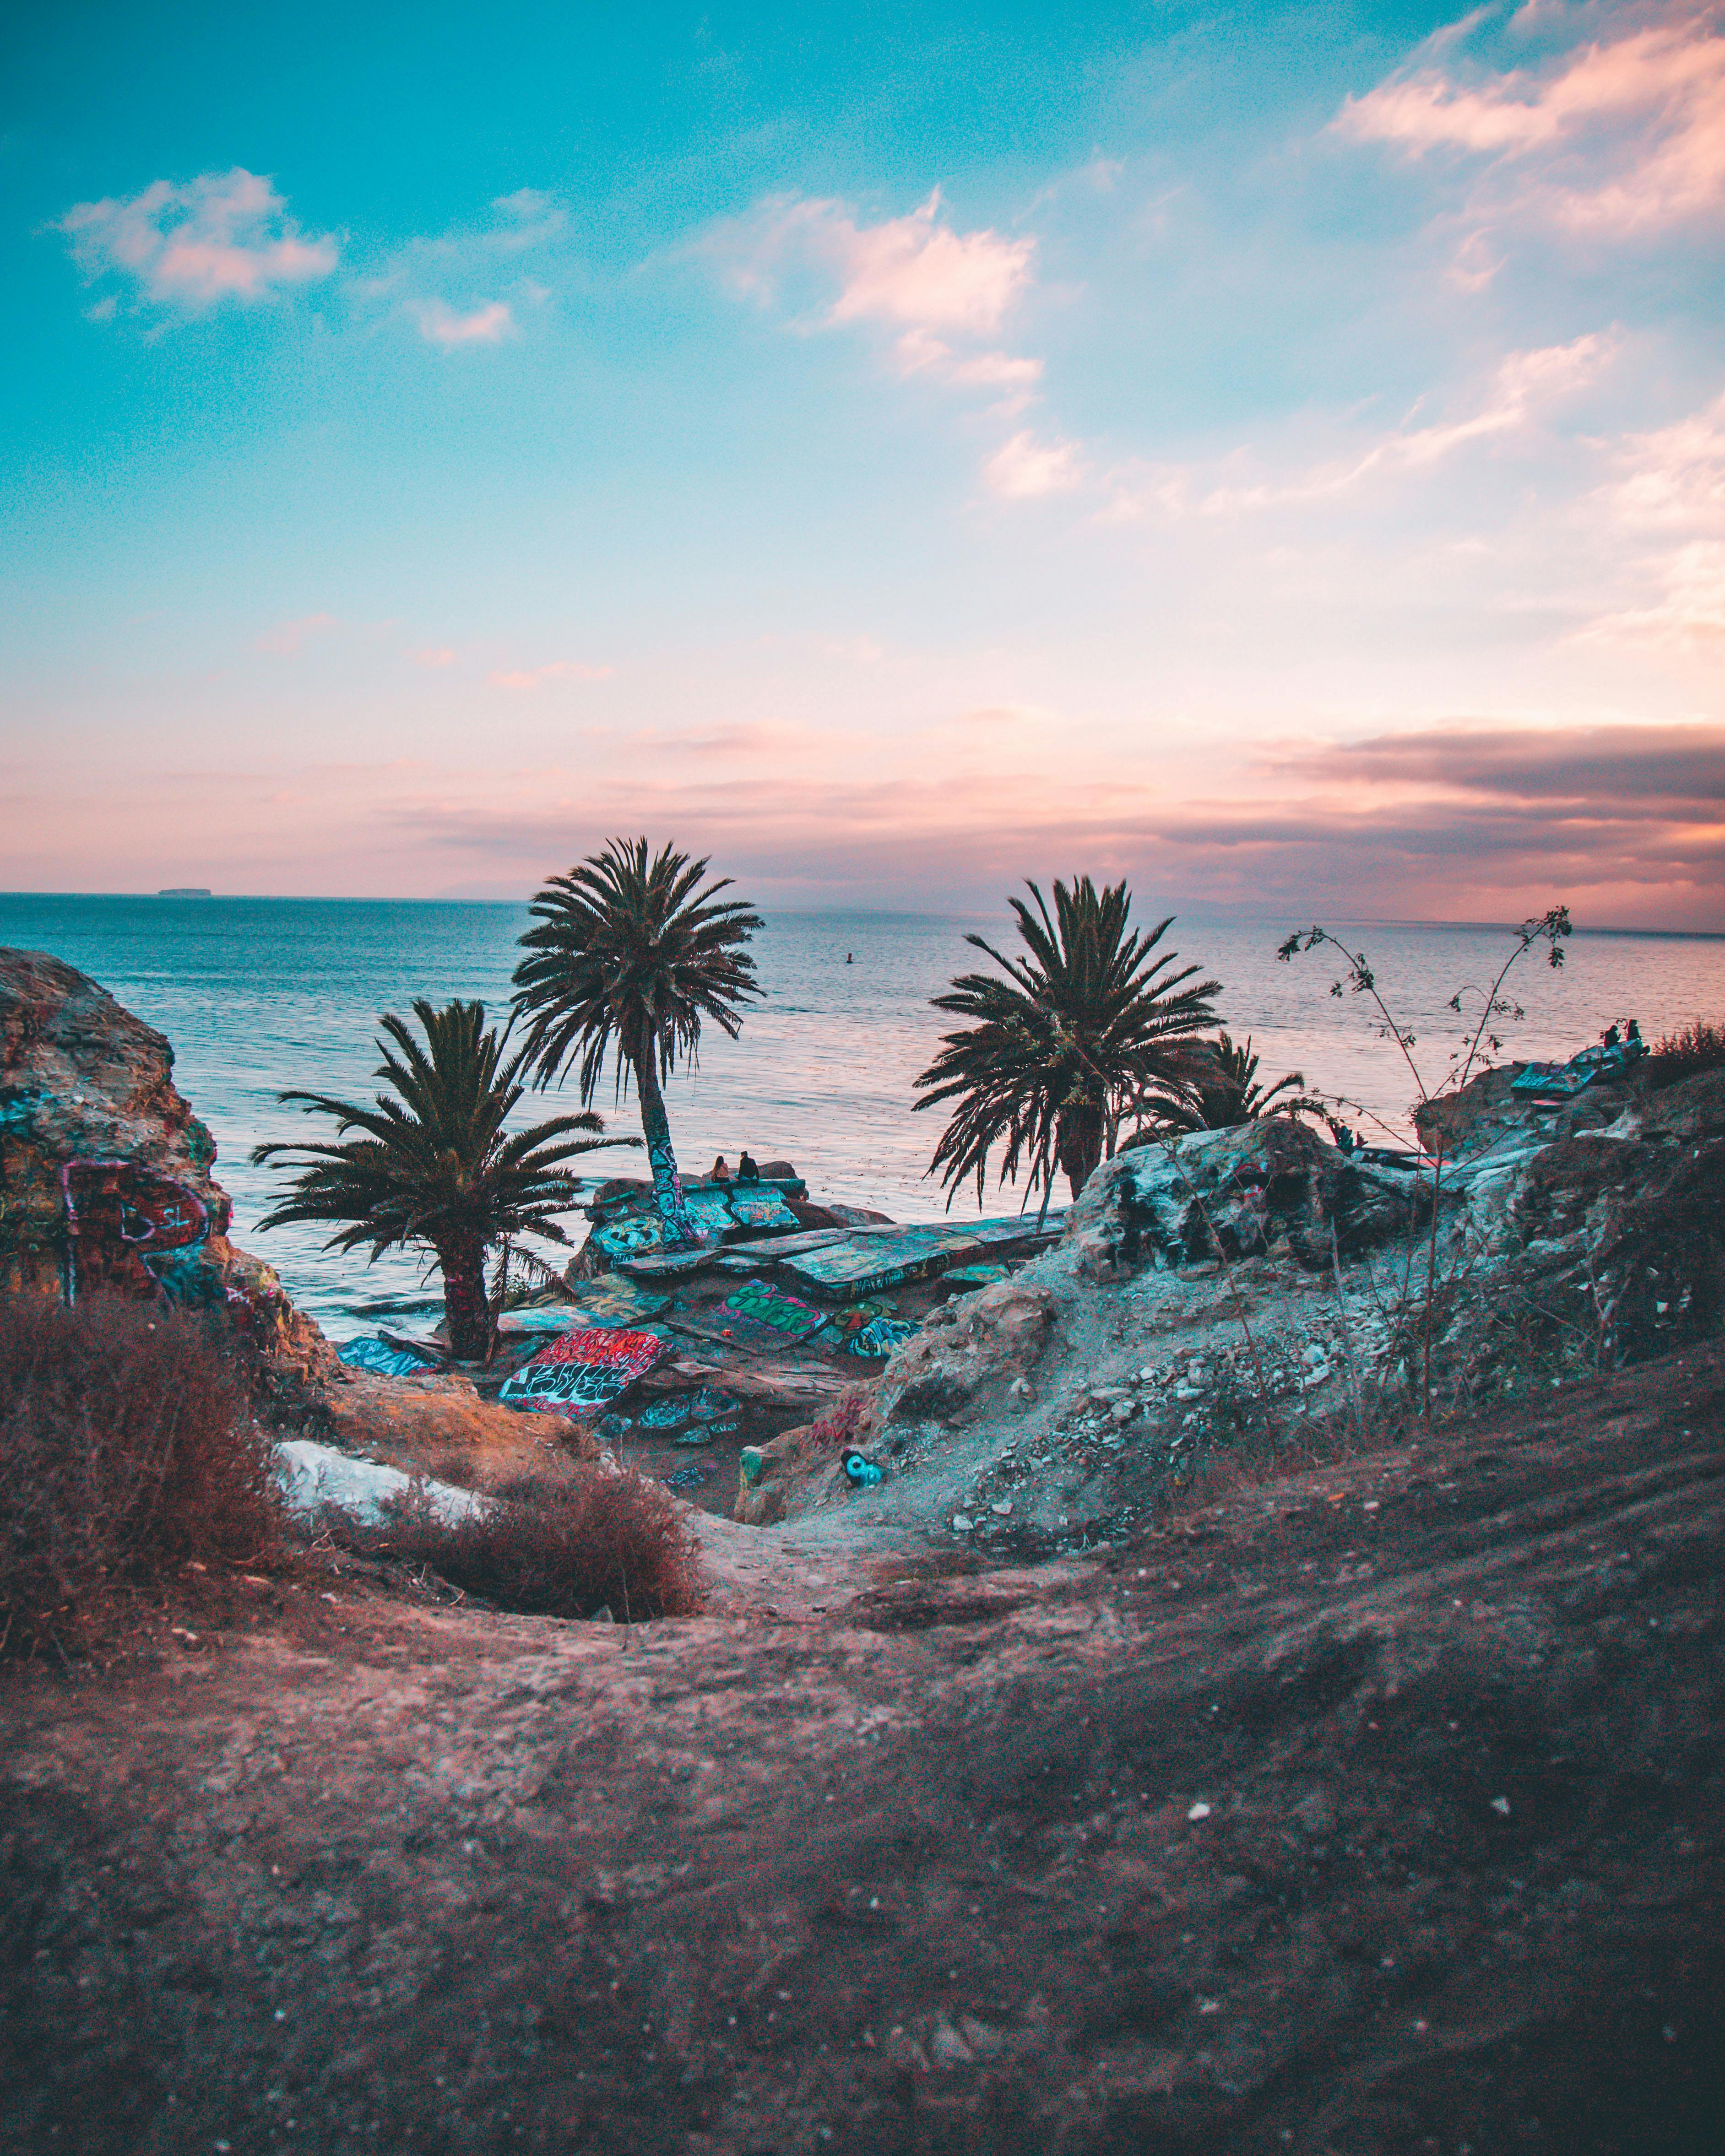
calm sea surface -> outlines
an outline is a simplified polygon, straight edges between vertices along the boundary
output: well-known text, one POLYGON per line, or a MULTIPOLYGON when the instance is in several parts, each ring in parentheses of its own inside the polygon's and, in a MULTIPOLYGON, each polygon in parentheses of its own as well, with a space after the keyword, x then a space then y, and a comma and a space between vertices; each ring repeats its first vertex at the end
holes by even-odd
MULTIPOLYGON (((275 1096, 294 1086, 362 1100, 372 1096, 376 1018, 420 996, 478 998, 502 1015, 526 909, 514 905, 0 895, 0 943, 49 952, 85 971, 175 1044, 177 1084, 218 1139, 219 1178, 235 1201, 234 1238, 275 1265, 293 1296, 341 1338, 382 1312, 435 1307, 416 1260, 398 1256, 372 1265, 326 1254, 314 1229, 257 1230, 273 1175, 249 1163, 254 1142, 315 1129, 275 1096)), ((786 915, 772 917, 754 945, 765 995, 735 1043, 710 1030, 699 1070, 667 1088, 673 1130, 685 1168, 704 1172, 718 1152, 791 1158, 816 1193, 907 1219, 938 1217, 942 1195, 923 1175, 938 1129, 934 1113, 912 1114, 913 1079, 935 1054, 944 1021, 927 1004, 954 973, 988 963, 963 942, 967 928, 1002 937, 1003 921, 916 916, 786 915)), ((1250 926, 1178 921, 1167 940, 1225 984, 1218 1005, 1236 1040, 1250 1032, 1270 1079, 1297 1067, 1314 1087, 1353 1096, 1399 1125, 1415 1091, 1394 1045, 1377 1038, 1363 999, 1327 994, 1337 970, 1322 952, 1278 965, 1275 947, 1295 921, 1250 926)), ((1650 1037, 1697 1016, 1725 1017, 1725 940, 1586 933, 1572 939, 1562 973, 1525 960, 1510 979, 1526 1018, 1503 1024, 1506 1054, 1565 1055, 1633 1014, 1650 1037)), ((1429 1083, 1441 1078, 1461 1022, 1444 1006, 1458 988, 1488 983, 1510 945, 1501 931, 1378 925, 1345 931, 1370 957, 1386 996, 1420 1039, 1414 1053, 1429 1083)), ((621 1150, 594 1155, 595 1171, 642 1174, 641 1155, 621 1150)), ((616 1133, 638 1131, 633 1101, 614 1110, 608 1091, 597 1103, 616 1133)), ((521 1120, 555 1111, 536 1096, 521 1120)))

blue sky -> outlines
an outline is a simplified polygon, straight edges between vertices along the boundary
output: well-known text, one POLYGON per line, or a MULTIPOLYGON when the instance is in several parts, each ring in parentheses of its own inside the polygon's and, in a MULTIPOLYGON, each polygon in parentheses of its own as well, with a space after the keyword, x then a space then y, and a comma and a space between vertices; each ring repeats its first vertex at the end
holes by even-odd
POLYGON ((15 887, 514 894, 619 830, 699 846, 767 903, 984 905, 1023 874, 1127 873, 1151 902, 1459 917, 1518 915, 1566 898, 1590 921, 1724 928, 1725 29, 1717 8, 1535 5, 1384 8, 301 10, 288 23, 212 9, 42 11, 17 34, 0 112, 0 228, 12 334, 0 362, 6 882, 15 887))

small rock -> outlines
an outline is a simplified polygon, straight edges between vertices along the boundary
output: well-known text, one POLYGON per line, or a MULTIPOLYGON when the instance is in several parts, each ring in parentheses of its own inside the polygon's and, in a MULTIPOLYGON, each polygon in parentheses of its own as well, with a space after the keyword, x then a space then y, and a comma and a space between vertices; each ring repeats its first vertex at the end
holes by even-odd
POLYGON ((1111 1409, 1113 1419, 1118 1423, 1124 1423, 1130 1420, 1136 1412, 1136 1403, 1129 1399, 1117 1402, 1111 1409))
POLYGON ((930 2041, 930 2047, 935 2057, 946 2065, 973 2062, 976 2054, 961 2035, 945 2020, 937 2022, 930 2041))
POLYGON ((974 2052, 982 2056, 992 2055, 1003 2048, 1005 2040, 1000 2032, 991 2025, 968 2015, 959 2016, 958 2027, 974 2052))
POLYGON ((1211 1816, 1212 1807, 1208 1802, 1199 1800, 1189 1807, 1186 1816, 1189 1821, 1198 1821, 1211 1816))
POLYGON ((1006 1500, 993 1503, 991 1509, 994 1514, 1004 1517, 1011 1514, 1014 1509, 1012 1501, 1006 1500))
POLYGON ((1501 1795, 1491 1799, 1491 1809, 1503 1817, 1509 1817, 1512 1807, 1507 1797, 1501 1795))
POLYGON ((1307 1365, 1314 1367, 1327 1363, 1329 1358, 1327 1352, 1323 1347, 1316 1343, 1308 1343, 1302 1351, 1302 1359, 1307 1365))
POLYGON ((963 1512, 953 1514, 951 1523, 953 1532, 961 1533, 971 1531, 974 1524, 973 1518, 963 1512))

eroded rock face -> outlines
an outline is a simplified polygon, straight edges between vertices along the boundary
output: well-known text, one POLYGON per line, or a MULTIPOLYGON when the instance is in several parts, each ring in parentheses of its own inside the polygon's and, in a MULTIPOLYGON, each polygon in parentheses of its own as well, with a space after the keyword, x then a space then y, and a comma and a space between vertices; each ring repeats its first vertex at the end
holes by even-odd
POLYGON ((1048 1288, 1019 1277, 997 1282, 973 1296, 958 1297, 936 1311, 891 1363, 883 1376, 876 1409, 879 1424, 934 1419, 955 1426, 1010 1413, 1018 1404, 1034 1395, 1034 1373, 1048 1346, 1055 1324, 1055 1300, 1048 1288))
POLYGON ((318 1368, 334 1359, 316 1327, 293 1306, 272 1270, 228 1241, 231 1202, 212 1176, 216 1143, 172 1082, 172 1047, 87 976, 47 954, 0 948, 0 1291, 80 1296, 100 1291, 221 1312, 276 1360, 318 1368))
POLYGON ((840 1500, 846 1490, 839 1450, 829 1429, 819 1421, 788 1429, 764 1445, 747 1448, 742 1457, 733 1517, 745 1525, 763 1527, 840 1500))
POLYGON ((1083 1276, 1106 1279, 1148 1264, 1177 1269, 1223 1254, 1231 1260, 1286 1249, 1307 1270, 1320 1270, 1332 1262, 1332 1243, 1343 1260, 1410 1230, 1430 1214, 1430 1184, 1416 1173, 1359 1163, 1292 1118, 1273 1116, 1227 1130, 1194 1133, 1168 1144, 1135 1147, 1098 1167, 1069 1214, 1065 1234, 1083 1276))
POLYGON ((386 1379, 337 1367, 300 1408, 301 1419, 343 1450, 412 1474, 420 1474, 480 1491, 546 1471, 548 1460, 597 1462, 600 1449, 591 1430, 558 1416, 522 1414, 480 1397, 471 1380, 455 1373, 386 1379))
POLYGON ((1504 1282, 1508 1296, 1548 1332, 1563 1327, 1589 1345, 1596 1367, 1612 1368, 1643 1362, 1676 1347, 1715 1337, 1725 1324, 1725 1072, 1715 1071, 1643 1098, 1609 1131, 1570 1136, 1547 1147, 1527 1163, 1507 1210, 1504 1282))

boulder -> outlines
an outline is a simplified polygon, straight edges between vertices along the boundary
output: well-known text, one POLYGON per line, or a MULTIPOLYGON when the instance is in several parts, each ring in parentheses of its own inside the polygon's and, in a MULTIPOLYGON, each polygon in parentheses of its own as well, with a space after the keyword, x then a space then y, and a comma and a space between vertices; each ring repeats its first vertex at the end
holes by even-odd
POLYGON ((317 1327, 294 1307, 271 1269, 228 1241, 232 1204, 212 1176, 216 1142, 172 1084, 172 1047, 87 976, 47 954, 0 947, 0 1291, 62 1295, 70 1301, 95 1291, 166 1301, 223 1315, 279 1366, 322 1371, 336 1359, 317 1327))
POLYGON ((838 1500, 847 1490, 838 1448, 827 1423, 820 1421, 789 1429, 762 1445, 744 1447, 739 1462, 739 1487, 732 1517, 747 1525, 761 1527, 838 1500))
POLYGON ((1331 1263, 1332 1243, 1344 1261, 1414 1229, 1430 1215, 1430 1180, 1423 1172, 1359 1163, 1292 1117, 1271 1116, 1225 1130, 1195 1132, 1167 1142, 1132 1147, 1096 1168, 1068 1214, 1064 1237, 1079 1277, 1105 1281, 1148 1264, 1174 1270, 1223 1255, 1233 1260, 1286 1247, 1306 1270, 1320 1270, 1331 1263))
POLYGON ((1055 1301, 1050 1289, 1019 1276, 997 1282, 974 1294, 954 1298, 932 1313, 916 1333, 891 1360, 882 1375, 875 1414, 876 1427, 896 1422, 939 1420, 955 1424, 1017 1412, 1033 1394, 1033 1375, 1049 1344, 1055 1322, 1055 1301))
POLYGON ((480 1398, 470 1380, 456 1374, 390 1378, 341 1369, 297 1402, 299 1420, 316 1428, 341 1450, 412 1474, 424 1475, 469 1489, 488 1489, 546 1469, 548 1452, 562 1459, 596 1461, 600 1450, 593 1430, 560 1416, 526 1415, 480 1398))
POLYGON ((1635 1363, 1718 1333, 1725 1324, 1725 1071, 1712 1071, 1642 1099, 1608 1132, 1578 1134, 1546 1147, 1527 1164, 1507 1211, 1508 1254, 1495 1308, 1498 1319, 1522 1313, 1543 1332, 1559 1328, 1590 1344, 1592 1361, 1603 1368, 1635 1363))
POLYGON ((439 1524, 453 1527, 490 1509, 470 1491, 351 1456, 306 1439, 285 1440, 277 1450, 277 1476, 288 1511, 316 1520, 326 1505, 332 1505, 367 1526, 387 1525, 393 1507, 418 1499, 439 1524))

